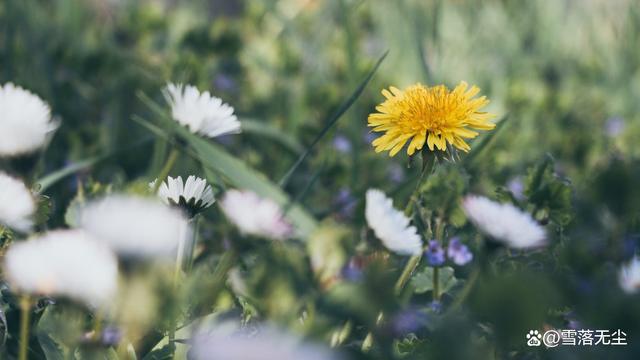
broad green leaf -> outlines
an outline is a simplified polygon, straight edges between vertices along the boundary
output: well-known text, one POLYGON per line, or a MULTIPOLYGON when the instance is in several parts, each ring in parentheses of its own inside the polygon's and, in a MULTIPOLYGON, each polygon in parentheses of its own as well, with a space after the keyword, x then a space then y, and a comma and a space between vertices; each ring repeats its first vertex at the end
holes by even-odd
POLYGON ((64 360, 64 355, 60 347, 50 336, 40 331, 37 335, 38 341, 42 350, 45 355, 47 360, 64 360))
MULTIPOLYGON (((259 195, 273 200, 284 208, 288 208, 287 218, 292 221, 302 237, 312 233, 317 227, 317 221, 299 205, 291 203, 289 196, 258 171, 250 167, 243 161, 226 152, 222 147, 192 133, 186 128, 169 119, 166 112, 154 102, 144 96, 140 96, 157 115, 162 127, 155 127, 151 124, 144 125, 149 129, 160 136, 171 137, 167 134, 173 133, 186 142, 194 153, 187 153, 196 157, 208 169, 225 178, 235 187, 253 191, 259 195)), ((136 118, 138 122, 145 124, 144 119, 136 118)))
MULTIPOLYGON (((421 294, 431 290, 433 290, 433 267, 425 267, 423 270, 414 275, 411 281, 415 293, 421 294)), ((453 268, 449 267, 439 268, 438 279, 440 293, 444 293, 451 289, 458 281, 455 277, 453 268)))

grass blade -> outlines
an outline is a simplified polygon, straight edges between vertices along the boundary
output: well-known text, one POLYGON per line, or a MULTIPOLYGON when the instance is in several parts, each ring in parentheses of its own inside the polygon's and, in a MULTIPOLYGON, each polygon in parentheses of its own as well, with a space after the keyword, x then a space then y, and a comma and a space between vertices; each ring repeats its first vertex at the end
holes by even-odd
POLYGON ((279 183, 281 187, 285 186, 299 167, 305 160, 309 156, 311 152, 318 143, 329 131, 337 122, 341 117, 355 102, 359 97, 389 52, 387 50, 378 60, 374 66, 348 99, 342 103, 335 113, 329 118, 324 127, 304 152, 282 178, 279 183))

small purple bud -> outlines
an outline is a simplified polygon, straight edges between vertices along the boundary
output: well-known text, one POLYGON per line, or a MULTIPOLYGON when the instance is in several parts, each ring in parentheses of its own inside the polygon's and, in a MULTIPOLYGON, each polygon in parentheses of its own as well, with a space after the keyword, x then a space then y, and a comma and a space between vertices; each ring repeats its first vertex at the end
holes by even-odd
POLYGON ((610 137, 616 137, 624 132, 625 128, 625 123, 623 117, 615 116, 608 119, 605 124, 605 133, 610 137))
POLYGON ((106 345, 113 346, 117 345, 120 341, 122 337, 122 333, 120 329, 114 326, 108 326, 103 330, 102 337, 102 343, 106 345))
POLYGON ((339 134, 340 135, 336 135, 333 141, 333 147, 338 151, 342 153, 350 153, 352 150, 352 146, 351 142, 346 136, 339 134))
POLYGON ((431 266, 440 266, 444 264, 446 259, 445 258, 445 251, 437 240, 431 240, 425 252, 425 256, 428 264, 431 266))
POLYGON ((364 138, 365 142, 370 143, 372 142, 379 137, 379 135, 373 132, 369 131, 364 134, 364 138))
POLYGON ((357 199, 353 195, 349 188, 341 188, 338 193, 334 201, 335 205, 339 210, 339 215, 343 218, 349 218, 353 216, 357 203, 357 199))
POLYGON ((457 265, 462 266, 467 264, 473 259, 473 255, 470 251, 466 245, 462 244, 458 237, 455 237, 450 240, 447 250, 447 256, 457 265))
POLYGON ((359 266, 358 262, 353 259, 351 259, 348 264, 345 265, 342 269, 342 276, 345 280, 349 281, 356 282, 360 281, 363 277, 363 271, 361 266, 359 266))
POLYGON ((408 309, 400 312, 395 315, 392 319, 391 324, 393 332, 397 336, 401 336, 405 335, 409 333, 415 332, 427 325, 428 318, 427 314, 416 309, 408 309))
POLYGON ((517 200, 523 200, 524 198, 524 185, 521 177, 515 177, 510 180, 507 184, 508 189, 513 195, 517 200))
POLYGON ((436 300, 434 300, 429 304, 429 308, 435 313, 438 314, 442 312, 443 306, 441 302, 436 300))
POLYGON ((403 167, 397 164, 392 164, 389 168, 388 172, 390 180, 393 182, 397 184, 403 182, 405 179, 405 173, 403 167))
POLYGON ((231 91, 236 89, 236 81, 231 77, 225 74, 218 74, 214 79, 214 87, 217 89, 224 91, 231 91))

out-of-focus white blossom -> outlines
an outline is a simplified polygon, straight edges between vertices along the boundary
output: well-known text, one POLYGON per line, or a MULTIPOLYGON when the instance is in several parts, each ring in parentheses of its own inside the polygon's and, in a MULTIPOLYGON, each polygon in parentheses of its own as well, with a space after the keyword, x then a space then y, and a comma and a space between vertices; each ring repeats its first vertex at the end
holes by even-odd
POLYGON ((225 214, 239 229, 243 233, 278 240, 286 239, 292 235, 292 225, 285 219, 280 206, 271 199, 263 198, 250 191, 231 190, 226 192, 220 203, 222 209, 225 214))
POLYGON ((415 227, 409 225, 410 221, 404 214, 393 207, 392 199, 387 198, 382 191, 375 189, 369 189, 366 194, 365 216, 368 224, 375 234, 388 249, 401 255, 417 255, 422 251, 423 245, 422 241, 415 227))
POLYGON ((250 333, 242 330, 230 332, 228 328, 214 329, 207 332, 202 332, 193 338, 191 354, 194 360, 220 359, 229 360, 335 360, 342 358, 327 347, 304 342, 294 335, 282 332, 273 328, 265 327, 258 329, 256 333, 250 333))
POLYGON ((31 152, 43 146, 47 139, 47 135, 57 128, 57 124, 52 121, 50 106, 40 98, 29 91, 22 88, 11 83, 8 83, 0 87, 0 157, 20 155, 31 152))
POLYGON ((234 114, 234 108, 222 101, 221 99, 211 95, 208 91, 201 93, 195 86, 169 83, 165 89, 165 96, 172 109, 172 117, 180 124, 187 127, 191 132, 203 135, 212 138, 227 134, 241 133, 241 124, 234 114))
POLYGON ((178 210, 173 209, 154 199, 121 195, 112 195, 90 203, 80 211, 80 226, 95 238, 111 247, 118 254, 129 257, 164 258, 175 257, 178 246, 184 239, 188 239, 189 228, 187 221, 178 210))
POLYGON ((622 266, 619 271, 618 277, 621 288, 627 293, 632 294, 638 292, 640 289, 640 259, 638 256, 634 256, 634 258, 628 263, 622 266))
POLYGON ((0 171, 0 225, 4 225, 22 232, 26 232, 30 230, 33 224, 32 218, 36 208, 35 200, 32 194, 23 182, 8 175, 0 171))
POLYGON ((468 218, 483 232, 495 240, 499 241, 512 248, 518 249, 539 247, 546 244, 546 238, 544 228, 535 221, 529 214, 522 211, 513 205, 507 203, 503 204, 492 201, 484 197, 471 195, 466 197, 463 201, 463 208, 468 218))
POLYGON ((66 297, 86 304, 92 307, 100 307, 109 303, 113 298, 117 290, 118 270, 116 257, 107 247, 89 238, 87 234, 79 230, 66 230, 49 232, 40 237, 12 244, 5 256, 4 269, 10 284, 20 291, 31 294, 58 297, 66 297))

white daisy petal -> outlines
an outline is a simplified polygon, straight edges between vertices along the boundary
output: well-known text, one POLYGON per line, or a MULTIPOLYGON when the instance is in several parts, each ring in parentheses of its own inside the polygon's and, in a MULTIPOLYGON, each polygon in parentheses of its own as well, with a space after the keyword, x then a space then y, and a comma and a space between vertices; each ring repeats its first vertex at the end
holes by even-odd
POLYGON ((546 237, 544 228, 537 223, 531 216, 511 204, 501 204, 480 196, 467 196, 463 202, 463 209, 468 217, 482 232, 512 248, 520 249, 540 247, 546 245, 546 237))
POLYGON ((274 359, 283 360, 335 360, 343 358, 326 347, 306 342, 294 335, 269 327, 259 327, 255 333, 222 324, 220 328, 216 328, 206 331, 202 331, 194 337, 191 354, 194 360, 216 359, 233 360, 270 360, 274 359))
POLYGON ((57 124, 51 120, 51 111, 49 105, 37 96, 27 90, 7 82, 4 86, 0 86, 0 157, 5 156, 14 156, 32 152, 43 146, 47 139, 47 135, 57 128, 57 124))
MULTIPOLYGON (((168 177, 166 181, 161 184, 158 190, 158 196, 165 204, 174 205, 180 205, 180 198, 184 198, 186 208, 184 210, 193 215, 198 213, 211 206, 215 201, 212 188, 205 180, 192 175, 187 178, 185 183, 180 175, 176 178, 168 177)), ((155 185, 155 181, 148 184, 152 189, 155 185)))
POLYGON ((366 202, 365 215, 368 225, 374 232, 377 238, 390 250, 401 255, 416 255, 421 253, 423 246, 422 241, 415 227, 409 225, 410 221, 403 213, 395 209, 392 202, 382 191, 375 189, 369 189, 366 194, 366 202))
POLYGON ((106 247, 94 241, 85 233, 79 230, 54 231, 37 238, 12 244, 5 256, 4 269, 10 284, 22 292, 39 295, 67 297, 84 303, 92 307, 98 307, 108 304, 113 298, 117 289, 117 261, 114 254, 106 247))
POLYGON ((14 178, 0 171, 0 225, 4 225, 22 232, 27 232, 32 228, 33 224, 32 218, 36 208, 36 204, 32 194, 22 181, 14 178))
POLYGON ((626 293, 631 294, 635 293, 640 291, 640 259, 638 256, 634 256, 634 258, 628 263, 622 266, 619 271, 618 277, 619 283, 621 287, 626 293))
POLYGON ((171 258, 175 256, 179 243, 188 237, 189 228, 187 222, 180 212, 152 199, 120 195, 113 195, 90 203, 80 211, 80 226, 97 240, 105 243, 120 255, 134 257, 157 258, 171 258))
POLYGON ((230 105, 223 103, 221 99, 213 96, 207 91, 200 93, 197 88, 191 85, 184 86, 181 84, 175 84, 169 83, 165 89, 165 96, 172 109, 172 115, 175 121, 188 128, 191 132, 203 135, 212 138, 227 134, 235 134, 241 132, 241 124, 233 113, 234 109, 230 105))
POLYGON ((239 228, 242 233, 256 236, 260 236, 276 240, 282 240, 291 236, 293 231, 291 224, 287 222, 278 204, 270 199, 262 198, 250 191, 231 190, 226 192, 224 197, 221 202, 221 207, 226 216, 239 228))

